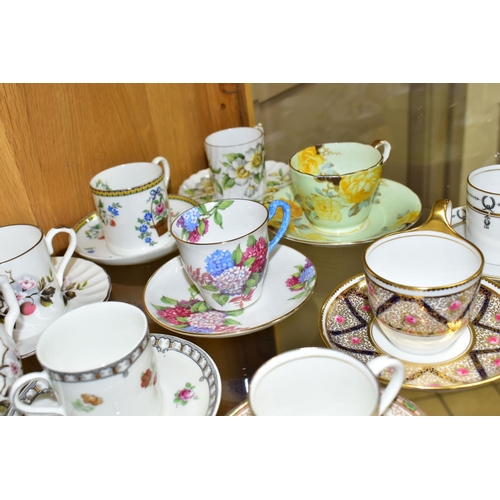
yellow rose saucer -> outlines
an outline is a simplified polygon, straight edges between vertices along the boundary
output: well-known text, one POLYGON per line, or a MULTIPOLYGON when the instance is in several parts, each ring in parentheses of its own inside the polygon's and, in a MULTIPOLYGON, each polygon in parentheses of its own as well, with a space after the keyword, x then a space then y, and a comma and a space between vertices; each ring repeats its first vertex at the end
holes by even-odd
MULTIPOLYGON (((332 235, 320 232, 314 228, 305 215, 302 209, 300 196, 292 185, 287 186, 274 193, 272 201, 280 199, 288 202, 291 207, 291 220, 284 238, 301 243, 317 246, 341 246, 368 243, 384 235, 408 228, 415 224, 419 218, 422 208, 421 202, 416 193, 400 183, 387 179, 381 179, 373 200, 373 205, 367 220, 362 227, 354 231, 338 235, 332 235)), ((280 214, 277 214, 269 223, 270 228, 274 233, 279 228, 280 214)))

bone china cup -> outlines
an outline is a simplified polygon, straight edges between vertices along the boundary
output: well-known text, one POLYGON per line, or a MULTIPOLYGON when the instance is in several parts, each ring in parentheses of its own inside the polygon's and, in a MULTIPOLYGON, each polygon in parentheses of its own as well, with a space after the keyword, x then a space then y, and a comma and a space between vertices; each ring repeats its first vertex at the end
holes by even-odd
MULTIPOLYGON (((20 305, 20 314, 13 332, 15 341, 20 342, 40 333, 51 323, 66 312, 66 305, 61 288, 63 284, 63 273, 76 247, 76 235, 73 229, 63 227, 50 229, 46 235, 36 226, 25 224, 18 224, 0 227, 0 274, 7 277, 20 305), (53 251, 52 241, 55 235, 63 232, 69 234, 70 242, 62 260, 56 269, 52 264, 50 256, 53 251)), ((8 307, 2 294, 0 292, 0 321, 4 317, 8 307)))
POLYGON ((167 190, 170 177, 170 168, 166 159, 162 157, 157 157, 149 163, 142 162, 119 165, 100 172, 91 179, 90 186, 96 210, 102 223, 102 228, 108 249, 114 254, 126 256, 135 255, 146 252, 154 246, 164 243, 168 237, 168 199, 167 190))
POLYGON ((290 207, 285 201, 277 200, 271 203, 268 210, 265 206, 255 201, 239 199, 227 199, 200 205, 192 208, 179 215, 172 223, 171 232, 176 241, 185 270, 202 295, 207 306, 218 311, 236 311, 252 305, 261 295, 269 260, 269 256, 287 229, 290 218, 290 207), (283 211, 282 224, 274 237, 269 243, 267 221, 274 216, 279 206, 283 211))
POLYGON ((390 154, 391 146, 387 141, 375 141, 372 146, 358 143, 327 143, 309 147, 296 153, 289 161, 292 182, 301 199, 302 207, 309 221, 318 231, 333 234, 340 234, 357 230, 363 227, 370 213, 374 196, 382 175, 382 169, 390 154))
POLYGON ((281 353, 263 364, 256 372, 251 380, 249 392, 249 402, 253 414, 257 416, 312 416, 316 415, 345 416, 382 416, 400 391, 404 378, 404 366, 400 361, 388 356, 380 356, 371 360, 366 364, 344 353, 325 348, 308 347, 281 353), (381 396, 379 385, 376 376, 386 369, 392 369, 391 379, 381 396))
POLYGON ((447 200, 437 200, 428 219, 421 227, 380 238, 367 247, 363 256, 368 299, 378 325, 393 344, 409 353, 423 355, 441 352, 455 342, 468 324, 480 284, 484 261, 482 253, 476 246, 460 236, 451 228, 448 222, 451 218, 451 203, 447 200))
POLYGON ((485 260, 488 264, 500 265, 500 253, 498 249, 500 238, 500 165, 491 165, 479 168, 470 173, 467 179, 467 200, 466 235, 467 239, 478 246, 483 253, 485 260))
POLYGON ((13 384, 10 395, 11 404, 19 411, 29 414, 49 414, 89 416, 124 415, 159 415, 162 408, 162 394, 157 378, 157 368, 149 334, 146 316, 139 308, 129 304, 118 302, 105 302, 81 307, 58 319, 42 335, 38 343, 36 355, 44 370, 24 375, 13 384), (29 405, 20 400, 19 393, 26 384, 36 380, 45 380, 55 393, 60 406, 29 405))

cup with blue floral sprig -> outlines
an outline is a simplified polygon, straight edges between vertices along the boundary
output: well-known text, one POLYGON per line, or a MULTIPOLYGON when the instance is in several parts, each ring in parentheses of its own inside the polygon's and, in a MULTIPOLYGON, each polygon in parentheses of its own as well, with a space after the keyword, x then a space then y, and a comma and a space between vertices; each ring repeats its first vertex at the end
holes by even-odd
POLYGON ((214 309, 224 311, 233 311, 245 308, 256 302, 261 295, 270 258, 270 255, 287 229, 290 218, 290 208, 287 202, 280 200, 273 201, 268 208, 259 202, 242 199, 224 199, 193 207, 176 217, 171 224, 171 232, 176 241, 185 270, 193 283, 197 286, 207 305, 214 309), (283 212, 283 218, 279 229, 273 239, 269 242, 267 223, 274 215, 279 207, 283 212))

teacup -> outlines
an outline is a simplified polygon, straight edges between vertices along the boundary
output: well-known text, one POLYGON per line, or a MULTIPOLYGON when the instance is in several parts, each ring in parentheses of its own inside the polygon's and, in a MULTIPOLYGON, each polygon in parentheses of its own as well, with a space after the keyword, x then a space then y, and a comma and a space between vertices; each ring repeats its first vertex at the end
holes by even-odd
POLYGON ((179 215, 172 223, 171 232, 176 241, 184 267, 191 280, 198 288, 207 306, 220 311, 233 311, 242 309, 255 303, 261 295, 270 254, 286 231, 290 220, 290 207, 285 201, 277 200, 271 203, 268 209, 257 201, 238 199, 227 199, 200 205, 192 208, 179 215), (280 229, 269 243, 267 223, 274 215, 279 206, 284 211, 280 229))
POLYGON ((169 211, 167 190, 170 177, 170 168, 167 160, 162 157, 156 157, 150 163, 144 162, 130 163, 112 167, 97 174, 90 180, 90 186, 95 206, 101 221, 106 244, 109 250, 116 255, 136 255, 146 252, 156 245, 161 244, 168 238, 169 211))
MULTIPOLYGON (((14 329, 14 341, 20 342, 40 333, 51 323, 66 312, 67 307, 61 287, 64 279, 64 272, 69 261, 75 250, 77 238, 73 229, 62 227, 50 229, 45 237, 40 227, 26 224, 18 224, 0 227, 0 274, 7 277, 20 305, 20 314, 14 329), (58 233, 67 233, 70 237, 69 245, 58 267, 54 268, 50 256, 53 251, 52 240, 58 233)), ((5 315, 7 307, 4 301, 4 297, 0 294, 0 323, 5 315)))
POLYGON ((10 393, 10 403, 16 410, 29 414, 51 414, 81 416, 130 415, 160 415, 162 408, 163 396, 157 380, 157 368, 149 334, 146 316, 139 308, 129 304, 118 302, 103 302, 89 305, 73 310, 53 323, 42 335, 38 343, 36 355, 44 371, 25 374, 13 383, 10 393), (34 380, 43 380, 51 387, 60 406, 28 405, 18 397, 25 385, 34 380))
POLYGON ((0 289, 4 300, 8 307, 7 314, 2 318, 4 328, 0 330, 0 358, 1 362, 0 373, 0 415, 6 415, 10 404, 8 397, 10 389, 14 381, 20 377, 23 373, 21 358, 13 338, 13 333, 14 325, 20 314, 20 308, 15 294, 6 276, 0 275, 0 289))
POLYGON ((252 127, 240 127, 221 130, 211 134, 205 139, 205 149, 210 171, 211 178, 214 186, 214 199, 235 198, 242 198, 256 200, 262 198, 266 191, 266 174, 265 167, 264 134, 262 126, 252 127))
POLYGON ((449 225, 452 204, 447 200, 437 200, 434 205, 431 214, 425 223, 414 229, 391 234, 378 239, 368 246, 363 256, 368 299, 378 325, 390 341, 399 348, 409 353, 422 355, 439 353, 453 344, 468 325, 480 284, 484 262, 483 254, 476 246, 460 236, 449 225))
POLYGON ((363 227, 370 213, 374 196, 382 175, 383 165, 389 157, 392 146, 386 141, 374 141, 373 146, 357 143, 327 143, 309 147, 294 154, 289 161, 292 182, 301 199, 302 207, 307 218, 316 230, 330 234, 340 234, 358 230, 363 227))
POLYGON ((466 235, 467 239, 476 245, 483 253, 485 260, 488 264, 500 265, 500 253, 498 249, 500 240, 500 165, 491 165, 476 169, 467 176, 467 200, 466 235))
POLYGON ((249 394, 249 403, 253 414, 257 416, 376 416, 383 415, 400 391, 404 378, 404 366, 400 361, 388 356, 379 356, 369 361, 366 365, 353 357, 341 352, 319 347, 307 347, 281 353, 263 364, 255 373, 250 383, 249 394), (386 370, 392 370, 391 380, 382 394, 376 376, 386 370))

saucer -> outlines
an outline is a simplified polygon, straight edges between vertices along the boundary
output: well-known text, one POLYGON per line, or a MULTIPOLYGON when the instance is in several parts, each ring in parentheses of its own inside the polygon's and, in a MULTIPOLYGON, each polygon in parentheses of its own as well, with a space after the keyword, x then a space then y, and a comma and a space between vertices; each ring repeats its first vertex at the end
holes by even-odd
MULTIPOLYGON (((398 395, 396 398, 386 411, 383 416, 426 416, 426 413, 422 410, 414 403, 398 395)), ((226 414, 226 416, 253 416, 248 400, 246 400, 226 414)))
MULTIPOLYGON (((93 263, 83 259, 72 257, 65 270, 62 290, 68 301, 67 312, 71 311, 82 306, 94 303, 103 302, 108 300, 111 292, 111 280, 107 273, 99 266, 93 263)), ((39 333, 16 343, 22 359, 35 354, 38 340, 42 332, 39 333)), ((57 266, 63 257, 51 257, 53 265, 57 266)))
POLYGON ((204 302, 196 286, 190 281, 179 256, 172 259, 157 270, 151 277, 145 286, 143 300, 146 311, 150 318, 164 328, 187 336, 217 338, 240 336, 264 329, 283 320, 298 310, 313 293, 316 281, 316 270, 309 260, 297 250, 278 244, 271 255, 262 294, 258 301, 245 309, 229 312, 221 312, 199 307, 204 302), (300 283, 300 277, 305 268, 312 269, 304 274, 307 278, 300 283))
MULTIPOLYGON (((102 225, 97 212, 93 212, 78 222, 73 228, 77 235, 77 242, 76 253, 88 259, 100 264, 117 266, 124 265, 142 264, 156 260, 172 252, 177 249, 175 241, 169 231, 164 242, 153 247, 137 255, 127 256, 116 255, 110 252, 106 245, 104 235, 102 231, 102 225)), ((184 211, 196 205, 192 200, 175 195, 169 195, 170 218, 172 219, 184 211)))
MULTIPOLYGON (((422 207, 419 197, 407 187, 397 182, 387 179, 381 179, 380 183, 374 197, 373 205, 367 220, 361 228, 355 231, 339 235, 330 235, 316 230, 311 224, 303 212, 301 205, 301 198, 292 185, 287 186, 274 193, 269 202, 278 199, 287 201, 291 206, 292 217, 284 238, 301 243, 317 246, 341 246, 368 243, 384 235, 408 228, 416 223, 420 215, 422 207)), ((272 232, 276 232, 280 220, 279 215, 270 221, 269 226, 272 232)))
MULTIPOLYGON (((415 389, 437 391, 472 388, 500 379, 500 287, 483 277, 471 315, 470 328, 451 346, 438 356, 417 356, 406 353, 402 356, 400 350, 391 348, 391 355, 403 363, 405 370, 404 389, 415 389)), ((330 348, 344 352, 365 363, 374 358, 383 354, 389 354, 389 345, 382 340, 382 335, 369 327, 374 318, 368 303, 365 276, 360 274, 343 283, 331 293, 322 306, 319 321, 320 333, 325 344, 330 348)), ((380 374, 379 381, 388 382, 392 374, 387 370, 380 374)))
MULTIPOLYGON (((210 170, 206 168, 192 175, 186 180, 182 184, 179 189, 179 195, 190 198, 199 203, 204 203, 213 201, 214 189, 210 175, 210 170)), ((289 172, 289 167, 285 162, 265 161, 267 185, 266 193, 260 201, 270 202, 274 192, 291 183, 291 178, 289 172)))
MULTIPOLYGON (((465 206, 461 206, 456 208, 452 210, 452 217, 451 224, 454 230, 462 237, 466 238, 466 210, 465 206)), ((485 262, 483 270, 483 276, 496 280, 500 279, 500 265, 489 264, 485 262)))
MULTIPOLYGON (((168 335, 152 333, 150 337, 154 348, 158 368, 159 382, 162 389, 164 401, 161 416, 216 416, 221 400, 221 380, 217 366, 206 352, 192 342, 168 335), (178 395, 184 389, 188 389, 183 398, 178 395)), ((41 404, 49 406, 59 406, 57 401, 45 380, 37 380, 27 385, 20 394, 20 399, 35 406, 41 404)), ((8 412, 8 416, 19 416, 18 412, 12 408, 8 412)))

